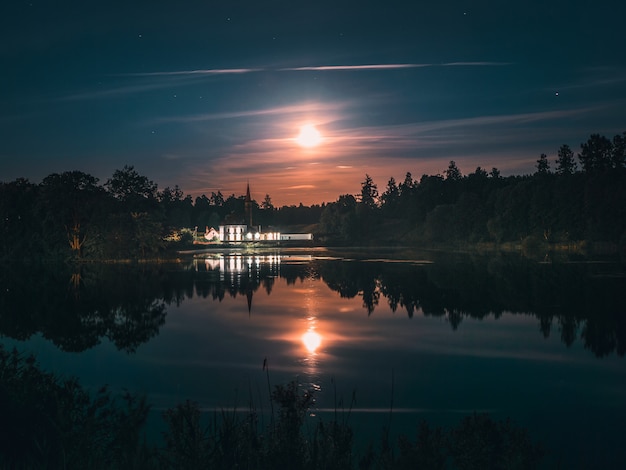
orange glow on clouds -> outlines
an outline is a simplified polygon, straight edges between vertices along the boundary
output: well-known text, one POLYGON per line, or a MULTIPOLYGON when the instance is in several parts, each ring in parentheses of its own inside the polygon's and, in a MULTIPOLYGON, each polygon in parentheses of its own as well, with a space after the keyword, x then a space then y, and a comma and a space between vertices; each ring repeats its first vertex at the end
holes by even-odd
MULTIPOLYGON (((463 174, 470 174, 479 165, 488 171, 494 166, 504 173, 516 166, 522 166, 526 156, 509 152, 505 161, 497 150, 483 151, 479 158, 475 155, 467 155, 467 147, 459 145, 458 128, 480 128, 484 125, 494 126, 494 117, 372 126, 354 126, 349 125, 354 115, 353 103, 339 101, 335 102, 307 102, 286 106, 228 114, 200 115, 195 119, 209 123, 215 120, 243 120, 233 138, 236 143, 220 151, 204 163, 194 160, 184 169, 187 181, 183 189, 194 197, 219 191, 226 196, 244 194, 247 180, 251 182, 252 198, 261 202, 267 193, 276 207, 304 204, 309 205, 334 202, 343 194, 359 195, 366 173, 372 177, 378 188, 379 193, 383 193, 390 178, 394 177, 397 183, 402 182, 409 171, 417 181, 425 174, 430 175, 443 174, 450 160, 455 160, 463 174), (440 149, 446 149, 445 157, 440 149)), ((481 137, 480 131, 475 137, 465 129, 462 134, 465 144, 481 137)), ((509 117, 505 122, 528 117, 524 115, 509 117)))

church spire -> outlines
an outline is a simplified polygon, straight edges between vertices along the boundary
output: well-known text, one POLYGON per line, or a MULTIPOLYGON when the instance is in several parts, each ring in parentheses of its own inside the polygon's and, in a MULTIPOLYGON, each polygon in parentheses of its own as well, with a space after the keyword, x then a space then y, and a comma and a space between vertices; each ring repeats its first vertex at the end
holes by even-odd
POLYGON ((252 228, 252 200, 250 194, 249 180, 247 183, 247 187, 244 205, 245 210, 246 222, 247 223, 249 228, 252 228))

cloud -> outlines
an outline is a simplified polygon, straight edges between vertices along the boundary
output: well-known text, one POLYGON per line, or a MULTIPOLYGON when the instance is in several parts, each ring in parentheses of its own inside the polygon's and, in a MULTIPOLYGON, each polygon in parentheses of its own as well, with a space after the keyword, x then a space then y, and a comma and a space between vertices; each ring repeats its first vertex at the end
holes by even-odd
POLYGON ((296 185, 288 186, 280 188, 279 189, 295 190, 298 189, 313 189, 317 186, 309 184, 305 184, 303 185, 296 185))
POLYGON ((495 166, 502 170, 531 169, 535 159, 534 151, 547 151, 544 142, 554 140, 553 126, 564 126, 582 114, 598 111, 593 107, 579 109, 503 115, 493 115, 435 121, 413 122, 404 124, 362 127, 347 127, 331 129, 324 135, 325 143, 311 150, 300 149, 291 138, 253 138, 230 149, 213 162, 212 171, 231 177, 241 173, 254 174, 259 183, 281 193, 276 202, 293 197, 288 192, 300 189, 301 193, 293 195, 310 204, 306 189, 320 191, 314 196, 319 198, 323 191, 328 200, 333 200, 344 191, 346 183, 357 189, 364 167, 380 183, 391 175, 401 177, 406 171, 435 174, 445 169, 444 161, 453 159, 463 166, 463 171, 472 171, 478 165, 489 168, 495 166), (516 145, 522 139, 531 146, 520 150, 516 145), (540 132, 546 125, 548 130, 540 132))
POLYGON ((132 73, 118 75, 118 76, 139 77, 173 76, 205 75, 219 75, 240 74, 253 73, 262 71, 266 69, 254 68, 239 68, 237 69, 209 69, 187 70, 180 71, 160 72, 132 73))
POLYGON ((175 86, 192 83, 197 78, 192 78, 184 77, 174 77, 172 78, 147 81, 140 83, 127 84, 115 86, 72 94, 61 97, 55 101, 77 101, 103 99, 133 94, 143 93, 151 91, 169 88, 175 86))
POLYGON ((451 63, 423 63, 377 64, 355 65, 336 65, 314 66, 310 66, 286 68, 278 69, 282 71, 342 71, 346 70, 351 71, 374 70, 389 70, 415 68, 438 67, 452 67, 461 66, 465 67, 472 66, 497 66, 510 65, 509 63, 493 62, 453 62, 451 63))
POLYGON ((332 65, 289 67, 234 68, 214 69, 204 69, 116 74, 108 75, 109 77, 128 78, 160 78, 168 80, 139 84, 127 84, 104 89, 73 94, 62 97, 58 101, 75 101, 101 99, 156 90, 180 85, 182 81, 200 80, 204 77, 213 76, 241 75, 254 73, 269 72, 312 71, 372 71, 435 67, 476 67, 509 65, 509 63, 501 62, 475 61, 477 62, 418 63, 374 64, 350 65, 332 65))
POLYGON ((337 102, 328 103, 312 101, 306 101, 297 104, 260 109, 253 109, 228 112, 220 112, 181 116, 174 116, 158 118, 148 123, 151 125, 165 123, 186 123, 207 121, 242 118, 262 116, 272 116, 294 114, 311 114, 335 111, 345 107, 345 103, 337 102))
POLYGON ((454 62, 438 64, 431 64, 431 66, 453 67, 480 66, 507 66, 513 64, 510 62, 497 62, 481 61, 476 62, 454 62))
MULTIPOLYGON (((496 166, 502 170, 532 167, 538 151, 547 152, 544 142, 555 140, 556 131, 582 114, 597 111, 594 107, 580 109, 501 115, 478 116, 467 118, 405 123, 393 125, 361 126, 342 121, 323 129, 324 144, 312 149, 302 149, 294 141, 295 120, 291 114, 311 109, 328 111, 345 118, 347 103, 301 103, 296 105, 260 110, 249 110, 236 113, 228 113, 228 117, 277 115, 276 121, 266 119, 240 126, 238 144, 220 148, 209 130, 205 136, 213 142, 211 155, 202 156, 207 160, 207 180, 218 178, 233 184, 239 175, 254 175, 264 186, 282 192, 308 189, 300 184, 303 180, 318 190, 327 190, 332 201, 341 193, 340 186, 350 179, 357 188, 364 167, 381 181, 390 175, 401 176, 407 171, 430 172, 434 174, 446 168, 441 162, 453 159, 464 166, 464 171, 472 170, 477 166, 496 166), (521 139, 528 144, 523 150, 516 147, 521 139)), ((227 117, 223 114, 213 114, 212 118, 227 117)), ((321 117, 331 119, 320 112, 321 117)))
POLYGON ((264 72, 289 71, 324 71, 361 70, 388 70, 414 68, 435 67, 450 67, 497 66, 510 65, 510 63, 500 62, 478 61, 474 62, 425 63, 368 64, 356 65, 332 65, 289 67, 280 68, 274 67, 246 68, 222 69, 203 69, 172 71, 158 72, 131 73, 118 75, 118 76, 139 77, 206 75, 219 75, 242 74, 264 72))
POLYGON ((410 68, 427 67, 432 66, 432 64, 372 64, 368 65, 345 65, 311 66, 287 68, 278 69, 284 71, 333 71, 354 70, 358 71, 363 70, 386 70, 410 68))
POLYGON ((559 91, 594 88, 601 89, 617 85, 621 86, 626 80, 626 72, 623 70, 618 70, 614 71, 606 72, 603 76, 586 77, 572 83, 559 86, 555 86, 544 89, 552 91, 555 90, 559 91), (614 74, 608 77, 612 73, 614 74))

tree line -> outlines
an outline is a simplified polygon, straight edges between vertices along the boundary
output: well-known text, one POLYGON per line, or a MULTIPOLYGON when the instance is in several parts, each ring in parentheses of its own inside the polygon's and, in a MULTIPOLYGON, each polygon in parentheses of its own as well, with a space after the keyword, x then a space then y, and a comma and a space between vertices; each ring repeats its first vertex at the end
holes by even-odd
POLYGON ((626 132, 611 139, 594 133, 581 147, 576 159, 569 145, 559 147, 553 170, 547 156, 542 153, 537 161, 535 174, 503 177, 497 167, 488 171, 478 166, 473 173, 463 175, 453 160, 443 174, 423 175, 418 181, 408 172, 400 184, 391 176, 382 194, 371 177, 366 174, 359 195, 345 194, 326 206, 321 215, 319 232, 325 239, 341 243, 413 242, 431 244, 494 242, 548 242, 599 241, 626 244, 626 132))
MULTIPOLYGON (((503 177, 497 167, 488 171, 480 167, 464 176, 452 160, 443 174, 423 175, 418 181, 408 171, 400 184, 392 176, 381 194, 372 178, 366 174, 359 194, 343 194, 330 204, 275 207, 268 193, 262 202, 252 201, 254 223, 263 226, 316 225, 314 232, 319 242, 338 244, 432 244, 535 241, 544 242, 599 241, 626 244, 626 136, 626 131, 611 140, 598 134, 592 134, 576 157, 568 145, 560 146, 553 170, 547 155, 539 155, 535 174, 503 177)), ((22 178, 0 184, 0 259, 32 257, 106 259, 155 258, 180 241, 180 228, 197 228, 200 232, 225 222, 244 222, 245 195, 226 197, 219 191, 193 198, 176 186, 159 190, 157 184, 137 172, 133 166, 124 166, 103 184, 94 176, 78 171, 50 174, 39 185, 22 178)))
MULTIPOLYGON (((177 187, 159 190, 157 184, 137 172, 132 165, 117 171, 102 185, 96 177, 80 171, 70 171, 45 177, 39 185, 22 178, 9 182, 0 182, 0 259, 50 258, 59 259, 77 258, 106 259, 153 258, 163 254, 168 248, 180 245, 180 229, 196 227, 201 234, 208 227, 215 227, 224 222, 243 223, 245 196, 225 196, 219 191, 208 197, 204 194, 194 199, 177 187)), ((323 206, 286 206, 276 209, 267 194, 262 204, 252 201, 255 224, 306 224, 319 220, 323 206)), ((187 239, 192 236, 187 230, 187 239)))

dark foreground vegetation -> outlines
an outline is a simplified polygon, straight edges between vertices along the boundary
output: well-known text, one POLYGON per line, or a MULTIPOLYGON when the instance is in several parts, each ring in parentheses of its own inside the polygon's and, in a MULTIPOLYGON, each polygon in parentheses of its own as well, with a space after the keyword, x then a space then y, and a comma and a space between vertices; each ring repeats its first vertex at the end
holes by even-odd
POLYGON ((41 370, 33 357, 0 348, 0 468, 122 469, 198 469, 202 468, 295 469, 397 469, 410 468, 441 469, 445 468, 472 469, 530 469, 538 466, 543 456, 543 449, 532 440, 527 431, 506 420, 497 422, 484 413, 465 416, 454 428, 444 429, 422 422, 416 428, 415 436, 401 436, 396 440, 390 439, 388 430, 382 430, 382 437, 359 455, 354 451, 356 435, 349 422, 349 413, 341 413, 339 418, 328 422, 309 416, 309 410, 314 407, 314 392, 301 388, 297 382, 276 386, 271 394, 272 410, 269 424, 262 426, 259 421, 259 413, 252 403, 246 413, 225 410, 204 420, 198 404, 187 401, 163 413, 164 428, 162 445, 149 444, 143 436, 150 405, 143 398, 128 394, 118 397, 103 388, 93 394, 83 389, 76 380, 61 378, 41 370))
MULTIPOLYGON (((514 243, 537 248, 600 246, 613 251, 626 245, 626 132, 610 139, 595 133, 582 145, 576 159, 568 144, 560 147, 557 160, 551 163, 545 154, 540 155, 533 175, 502 177, 497 167, 488 171, 479 167, 472 173, 463 176, 453 160, 441 175, 423 175, 418 181, 408 172, 402 183, 390 178, 384 191, 379 192, 377 184, 366 174, 359 193, 341 195, 330 204, 274 207, 268 193, 260 204, 252 200, 254 225, 283 227, 299 225, 313 231, 318 243, 346 245, 352 244, 441 245, 514 243)), ((97 178, 79 171, 51 174, 38 185, 23 179, 0 183, 0 259, 31 257, 101 259, 155 258, 190 241, 192 230, 197 227, 200 232, 226 222, 244 222, 245 196, 225 196, 218 192, 193 198, 176 187, 159 190, 156 184, 127 165, 101 185, 97 178)))

